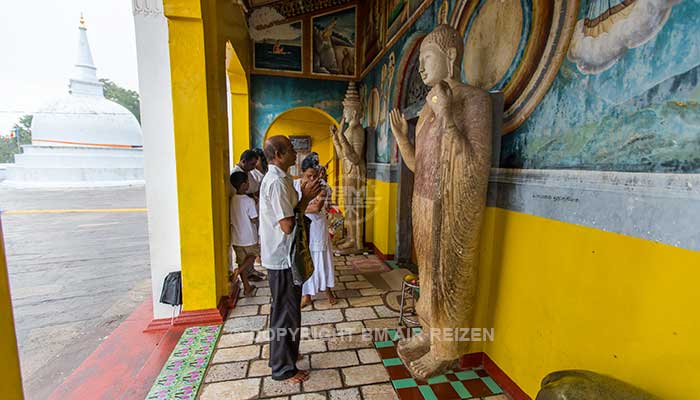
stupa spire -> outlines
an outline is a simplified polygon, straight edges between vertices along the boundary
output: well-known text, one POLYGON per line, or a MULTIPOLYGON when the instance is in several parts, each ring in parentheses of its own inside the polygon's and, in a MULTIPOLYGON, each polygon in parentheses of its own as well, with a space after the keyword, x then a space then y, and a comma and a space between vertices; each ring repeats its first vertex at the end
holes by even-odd
POLYGON ((93 60, 87 36, 87 29, 85 25, 85 20, 81 12, 79 30, 79 34, 77 60, 74 69, 69 86, 71 94, 81 94, 88 95, 103 96, 103 85, 97 78, 96 70, 93 60))

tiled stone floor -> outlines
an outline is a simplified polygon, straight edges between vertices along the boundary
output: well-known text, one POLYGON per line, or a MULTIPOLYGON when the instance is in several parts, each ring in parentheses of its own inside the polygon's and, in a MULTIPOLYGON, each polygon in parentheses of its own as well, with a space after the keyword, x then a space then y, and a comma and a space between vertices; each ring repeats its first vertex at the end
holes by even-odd
MULTIPOLYGON (((324 295, 317 296, 311 305, 302 311, 302 340, 300 352, 304 355, 297 367, 310 370, 310 379, 300 384, 272 381, 267 363, 269 356, 268 316, 270 309, 270 292, 266 281, 252 283, 257 287, 253 296, 240 298, 235 309, 228 316, 198 397, 203 400, 223 399, 232 400, 262 399, 291 400, 399 400, 389 376, 370 337, 361 333, 365 328, 374 329, 397 328, 399 315, 385 306, 380 295, 384 292, 375 288, 362 276, 354 273, 350 263, 353 257, 334 257, 336 284, 334 289, 339 303, 331 307, 324 295)), ((505 394, 486 398, 490 400, 508 400, 505 394)))

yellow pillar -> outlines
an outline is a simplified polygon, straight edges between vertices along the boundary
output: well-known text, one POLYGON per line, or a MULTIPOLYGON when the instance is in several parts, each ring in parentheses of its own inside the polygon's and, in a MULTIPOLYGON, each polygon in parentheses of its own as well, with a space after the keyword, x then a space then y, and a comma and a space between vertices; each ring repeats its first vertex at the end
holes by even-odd
POLYGON ((233 150, 234 162, 238 162, 239 157, 243 152, 251 147, 250 143, 249 112, 249 99, 247 93, 242 94, 231 92, 231 99, 233 150))
POLYGON ((14 323, 6 261, 5 257, 4 244, 2 237, 2 228, 0 223, 0 333, 0 354, 3 354, 3 361, 0 365, 0 383, 3 388, 3 398, 13 400, 18 399, 23 399, 23 394, 20 365, 14 323))
POLYGON ((178 192, 182 274, 183 284, 183 311, 203 310, 216 308, 218 303, 217 282, 217 253, 215 236, 217 236, 212 181, 212 161, 210 135, 210 123, 207 94, 207 83, 204 29, 200 2, 193 0, 165 0, 164 5, 165 14, 168 20, 176 162, 178 192))
POLYGON ((230 84, 231 109, 228 111, 231 113, 232 133, 232 149, 234 162, 237 162, 241 154, 246 150, 250 148, 250 127, 248 78, 238 53, 231 42, 227 42, 226 47, 226 68, 230 84))

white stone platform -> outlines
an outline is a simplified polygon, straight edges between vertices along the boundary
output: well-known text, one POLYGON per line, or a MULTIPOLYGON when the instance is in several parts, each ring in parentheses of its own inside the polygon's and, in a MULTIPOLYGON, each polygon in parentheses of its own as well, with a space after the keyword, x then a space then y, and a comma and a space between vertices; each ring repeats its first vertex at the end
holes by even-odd
POLYGON ((139 148, 122 148, 100 147, 24 145, 22 154, 15 155, 15 163, 8 166, 6 172, 6 179, 2 184, 6 186, 17 187, 89 187, 135 185, 144 185, 143 151, 139 148))

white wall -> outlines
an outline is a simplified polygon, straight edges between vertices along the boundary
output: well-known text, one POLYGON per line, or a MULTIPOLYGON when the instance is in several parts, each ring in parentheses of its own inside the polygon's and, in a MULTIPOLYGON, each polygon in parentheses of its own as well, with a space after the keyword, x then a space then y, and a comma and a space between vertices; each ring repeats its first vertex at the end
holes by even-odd
POLYGON ((142 128, 144 141, 146 196, 148 211, 149 237, 154 309, 154 318, 166 318, 171 316, 172 307, 159 303, 163 280, 167 273, 181 269, 177 190, 169 51, 167 21, 163 13, 162 0, 132 0, 136 34, 142 128))

